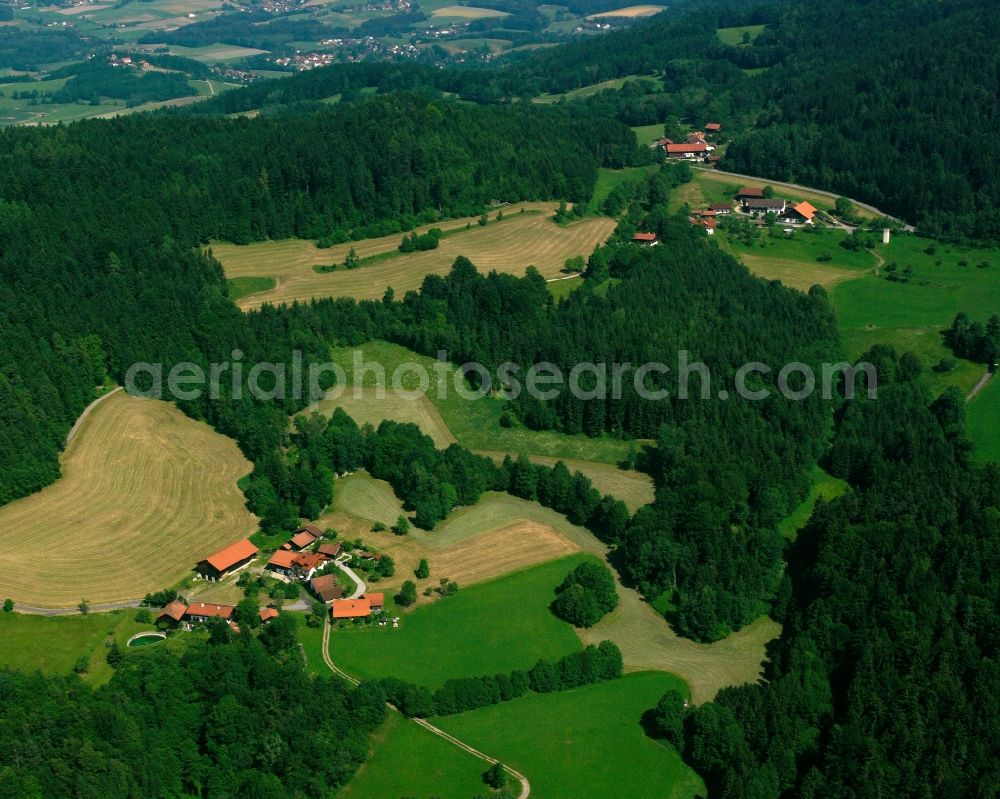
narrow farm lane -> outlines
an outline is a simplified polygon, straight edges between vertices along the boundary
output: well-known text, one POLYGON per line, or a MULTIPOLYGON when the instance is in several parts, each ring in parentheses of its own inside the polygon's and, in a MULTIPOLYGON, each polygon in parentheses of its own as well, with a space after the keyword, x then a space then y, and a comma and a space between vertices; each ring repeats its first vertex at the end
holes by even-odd
POLYGON ((66 444, 67 448, 75 436, 85 420, 93 410, 95 408, 109 397, 123 390, 121 385, 96 399, 85 408, 72 427, 67 435, 66 444))
MULTIPOLYGON (((415 722, 432 733, 465 751, 490 765, 500 761, 474 748, 444 731, 422 718, 412 718, 415 722)), ((344 672, 335 665, 329 653, 329 648, 331 625, 328 617, 324 626, 322 649, 322 655, 325 663, 336 674, 355 686, 359 684, 359 680, 344 672)), ((530 783, 526 777, 518 771, 505 764, 504 769, 520 783, 521 789, 517 799, 527 799, 530 795, 530 783)), ((386 703, 393 712, 400 712, 392 704, 386 703)))
POLYGON ((991 378, 993 373, 990 371, 986 371, 972 390, 966 397, 966 403, 970 402, 987 384, 991 378))
POLYGON ((366 585, 356 573, 351 568, 346 565, 346 558, 342 557, 335 560, 335 566, 352 579, 356 586, 354 591, 347 599, 357 599, 365 593, 366 589, 366 585))

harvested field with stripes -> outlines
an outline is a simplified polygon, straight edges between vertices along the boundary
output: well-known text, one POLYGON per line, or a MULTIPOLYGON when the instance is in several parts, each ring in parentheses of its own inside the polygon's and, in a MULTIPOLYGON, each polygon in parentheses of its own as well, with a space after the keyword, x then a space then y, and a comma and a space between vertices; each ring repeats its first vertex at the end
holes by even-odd
MULTIPOLYGON (((214 244, 211 251, 224 267, 227 278, 270 277, 277 281, 273 289, 241 297, 236 303, 245 310, 259 307, 266 302, 276 304, 320 298, 345 296, 360 299, 380 299, 390 286, 400 298, 406 291, 418 289, 427 274, 446 275, 456 258, 465 255, 483 272, 493 271, 521 274, 532 264, 547 278, 559 276, 567 258, 589 255, 613 233, 615 220, 592 216, 562 227, 550 220, 557 207, 554 203, 528 203, 503 209, 504 220, 495 222, 496 212, 491 212, 489 225, 479 226, 478 217, 435 224, 447 234, 437 249, 404 254, 397 252, 404 233, 319 249, 311 241, 291 240, 258 243, 249 245, 214 244), (352 247, 360 259, 389 254, 385 260, 330 272, 319 272, 313 267, 343 263, 352 247)), ((427 225, 417 230, 425 233, 431 226, 427 225)))
POLYGON ((62 458, 63 477, 44 490, 0 508, 0 596, 28 606, 47 608, 75 607, 83 597, 94 605, 132 600, 176 582, 204 556, 256 530, 258 520, 245 509, 245 501, 236 481, 252 469, 234 442, 186 416, 170 403, 130 397, 121 391, 95 406, 74 436, 62 458))

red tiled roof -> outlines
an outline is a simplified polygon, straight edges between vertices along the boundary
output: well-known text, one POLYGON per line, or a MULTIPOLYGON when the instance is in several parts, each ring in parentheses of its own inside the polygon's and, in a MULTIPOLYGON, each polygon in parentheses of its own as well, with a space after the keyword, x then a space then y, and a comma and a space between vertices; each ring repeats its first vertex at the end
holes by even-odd
POLYGON ((209 617, 216 617, 228 620, 236 608, 230 605, 223 605, 208 603, 195 603, 188 606, 184 615, 190 616, 209 617))
POLYGON ((721 129, 721 123, 710 122, 705 125, 705 131, 717 131, 721 129))
POLYGON ((290 539, 290 542, 295 548, 302 549, 311 545, 317 540, 317 537, 307 530, 303 530, 295 535, 290 539))
POLYGON ((761 188, 741 187, 736 196, 739 197, 762 198, 764 197, 764 190, 761 188))
POLYGON ((798 213, 807 220, 811 220, 817 214, 817 209, 808 202, 803 201, 793 206, 793 210, 798 213))
POLYGON ((187 605, 177 600, 174 600, 162 608, 158 618, 167 617, 177 621, 181 621, 187 609, 187 605))
POLYGON ((338 543, 322 543, 317 550, 318 553, 332 559, 337 557, 341 549, 341 545, 338 543))
POLYGON ((710 206, 710 209, 718 213, 720 211, 731 211, 732 207, 728 204, 715 204, 710 206))
POLYGON ((225 571, 240 562, 257 554, 260 550, 247 539, 243 539, 221 550, 206 558, 206 562, 219 572, 225 571))
POLYGON ((337 580, 336 575, 330 573, 313 578, 310 582, 311 589, 325 602, 340 598, 343 594, 343 588, 337 580))
POLYGON ((365 598, 350 600, 333 600, 331 608, 331 613, 333 618, 356 618, 369 616, 371 612, 371 604, 369 599, 365 598))
POLYGON ((306 525, 296 530, 296 533, 308 532, 315 538, 320 538, 324 535, 324 531, 314 525, 306 525))
POLYGON ((269 607, 259 609, 259 616, 262 622, 266 622, 278 617, 280 612, 277 609, 269 607))
POLYGON ((633 235, 632 240, 642 242, 651 242, 657 240, 657 235, 654 233, 638 232, 633 235))
POLYGON ((272 566, 278 568, 291 568, 299 557, 299 553, 288 550, 277 550, 268 561, 268 566, 272 566))
POLYGON ((707 144, 701 143, 689 144, 669 144, 664 147, 667 153, 707 152, 707 144))
POLYGON ((365 594, 363 598, 369 600, 371 607, 380 607, 384 606, 384 593, 371 593, 369 594, 365 594))
POLYGON ((305 571, 315 568, 326 562, 326 557, 318 553, 299 553, 295 561, 295 566, 305 571))

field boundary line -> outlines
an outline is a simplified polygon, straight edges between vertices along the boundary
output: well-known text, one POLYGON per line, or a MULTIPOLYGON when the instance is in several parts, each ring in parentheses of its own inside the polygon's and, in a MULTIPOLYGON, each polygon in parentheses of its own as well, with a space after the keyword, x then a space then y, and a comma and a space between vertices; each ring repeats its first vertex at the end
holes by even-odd
POLYGON ((80 428, 93 409, 109 397, 123 390, 122 386, 119 386, 94 400, 84 409, 71 428, 67 435, 66 442, 64 449, 67 448, 78 432, 80 428))
MULTIPOLYGON (((413 716, 413 721, 430 732, 491 765, 500 762, 496 759, 476 749, 432 724, 425 719, 413 716)), ((322 655, 325 663, 333 672, 355 686, 361 684, 358 679, 348 674, 336 666, 329 654, 329 647, 330 633, 332 626, 328 617, 324 624, 322 647, 322 655)), ((525 776, 505 763, 502 767, 521 784, 521 789, 518 799, 527 799, 530 795, 530 783, 525 776)), ((390 703, 386 703, 391 710, 399 712, 398 708, 390 703)))

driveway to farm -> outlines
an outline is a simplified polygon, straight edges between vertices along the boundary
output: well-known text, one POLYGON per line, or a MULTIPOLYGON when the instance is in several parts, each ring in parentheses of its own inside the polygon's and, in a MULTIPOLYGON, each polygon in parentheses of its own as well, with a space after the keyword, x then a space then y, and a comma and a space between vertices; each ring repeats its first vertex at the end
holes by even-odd
MULTIPOLYGON (((424 719, 415 717, 412 720, 430 732, 447 741, 488 764, 492 765, 500 761, 474 748, 437 727, 424 719)), ((355 686, 359 685, 359 680, 355 678, 338 668, 333 662, 329 654, 329 644, 331 625, 328 616, 324 626, 322 646, 322 653, 325 664, 336 674, 355 686)), ((521 789, 517 799, 527 799, 530 795, 530 783, 524 775, 504 763, 503 768, 512 776, 519 781, 521 789)), ((400 712, 391 703, 386 704, 393 711, 400 712)))
MULTIPOLYGON (((799 189, 830 198, 835 200, 842 195, 798 184, 781 181, 772 181, 768 178, 763 177, 730 172, 713 168, 693 166, 694 169, 726 175, 739 178, 765 182, 770 182, 795 189, 799 189)), ((907 232, 915 232, 915 228, 871 205, 849 198, 854 205, 875 214, 903 223, 903 229, 907 232)))
POLYGON ((339 569, 355 582, 356 587, 354 591, 347 599, 356 599, 363 595, 366 589, 366 585, 354 571, 345 564, 350 556, 342 556, 334 561, 335 565, 339 569))

